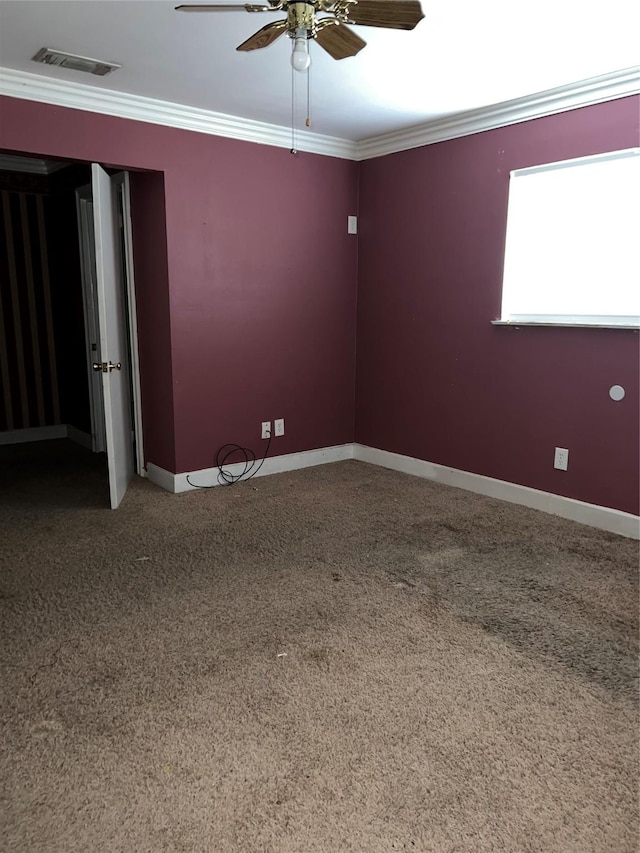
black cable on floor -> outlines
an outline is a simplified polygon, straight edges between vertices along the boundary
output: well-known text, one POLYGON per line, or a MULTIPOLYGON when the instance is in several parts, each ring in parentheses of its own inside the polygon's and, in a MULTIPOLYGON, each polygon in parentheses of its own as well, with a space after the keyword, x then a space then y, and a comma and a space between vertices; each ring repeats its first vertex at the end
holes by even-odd
MULTIPOLYGON (((271 440, 271 432, 267 438, 267 444, 264 455, 259 463, 254 452, 250 448, 246 448, 234 443, 228 443, 219 448, 216 454, 216 465, 218 469, 217 480, 219 485, 231 486, 242 480, 249 480, 259 472, 268 454, 271 440), (229 464, 241 464, 244 460, 244 469, 235 475, 224 468, 229 464), (234 463, 228 463, 227 460, 236 453, 242 453, 245 459, 234 463)), ((215 488, 215 485, 207 486, 193 483, 187 474, 186 479, 188 484, 197 489, 215 488)))

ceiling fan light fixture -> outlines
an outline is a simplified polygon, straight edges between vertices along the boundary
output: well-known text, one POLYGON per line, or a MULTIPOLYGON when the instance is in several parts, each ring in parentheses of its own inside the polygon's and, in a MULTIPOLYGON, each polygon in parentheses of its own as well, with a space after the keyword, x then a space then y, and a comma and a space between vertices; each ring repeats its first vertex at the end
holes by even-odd
POLYGON ((290 61, 293 68, 297 71, 303 73, 307 71, 311 63, 311 58, 309 52, 308 39, 306 29, 297 29, 293 41, 293 48, 290 61))
POLYGON ((419 0, 268 0, 268 5, 262 6, 249 3, 215 4, 182 4, 174 8, 180 12, 223 12, 235 10, 253 12, 286 12, 286 18, 267 24, 239 45, 236 50, 245 52, 267 47, 285 32, 294 40, 291 58, 292 67, 300 72, 308 71, 310 63, 308 42, 313 38, 333 59, 338 60, 356 56, 367 43, 347 25, 358 25, 405 30, 412 30, 424 17, 419 0), (326 13, 326 17, 318 18, 318 13, 326 13))

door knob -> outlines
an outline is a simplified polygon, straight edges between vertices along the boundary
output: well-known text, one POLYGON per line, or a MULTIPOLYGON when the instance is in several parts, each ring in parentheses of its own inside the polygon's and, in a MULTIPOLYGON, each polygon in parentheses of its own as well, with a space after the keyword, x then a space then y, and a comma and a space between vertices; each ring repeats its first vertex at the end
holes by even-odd
POLYGON ((101 363, 93 363, 92 367, 94 371, 100 371, 104 373, 110 372, 115 369, 117 370, 121 370, 121 362, 103 362, 101 363))

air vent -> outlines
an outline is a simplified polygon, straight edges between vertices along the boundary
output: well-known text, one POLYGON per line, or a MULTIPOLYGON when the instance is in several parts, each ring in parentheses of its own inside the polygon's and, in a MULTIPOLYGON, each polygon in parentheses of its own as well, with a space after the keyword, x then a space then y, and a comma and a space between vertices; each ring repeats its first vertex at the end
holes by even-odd
POLYGON ((96 75, 103 76, 122 66, 116 64, 61 52, 48 48, 42 48, 32 57, 33 61, 40 62, 49 65, 64 67, 73 70, 91 73, 96 75))

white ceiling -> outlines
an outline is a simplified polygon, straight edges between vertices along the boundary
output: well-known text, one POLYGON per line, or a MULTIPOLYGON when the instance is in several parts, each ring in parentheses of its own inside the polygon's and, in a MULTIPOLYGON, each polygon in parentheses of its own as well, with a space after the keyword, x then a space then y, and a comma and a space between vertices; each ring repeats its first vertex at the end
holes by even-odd
MULTIPOLYGON (((358 56, 336 62, 312 42, 311 95, 312 131, 349 140, 360 140, 627 68, 640 65, 640 3, 636 0, 467 0, 421 0, 425 17, 412 32, 353 27, 369 44, 358 56)), ((1 0, 0 5, 0 67, 205 109, 290 128, 292 71, 288 61, 292 43, 285 36, 266 49, 244 53, 234 48, 265 23, 282 18, 281 13, 251 14, 240 12, 189 15, 173 11, 176 3, 163 0, 1 0), (121 64, 122 68, 103 78, 31 62, 31 57, 43 46, 121 64)), ((304 126, 306 89, 305 76, 298 74, 297 125, 304 126)))

